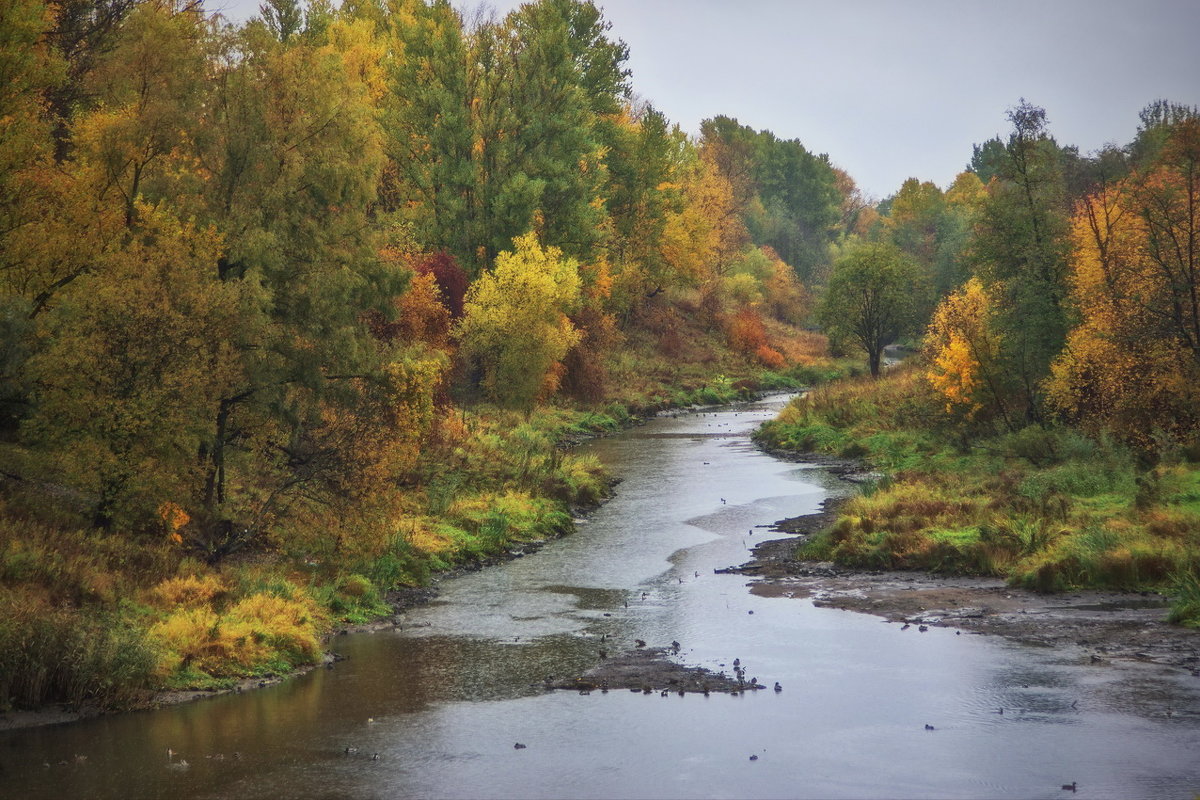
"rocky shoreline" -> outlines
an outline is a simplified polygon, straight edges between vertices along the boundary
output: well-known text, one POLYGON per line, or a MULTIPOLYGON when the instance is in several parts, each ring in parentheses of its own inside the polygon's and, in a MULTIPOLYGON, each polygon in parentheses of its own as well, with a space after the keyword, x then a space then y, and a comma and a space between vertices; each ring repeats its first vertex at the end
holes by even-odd
POLYGON ((849 569, 827 562, 797 560, 795 550, 804 539, 832 523, 843 498, 829 498, 819 513, 777 522, 773 530, 791 535, 758 544, 749 562, 723 570, 756 578, 749 586, 751 592, 760 596, 811 599, 814 605, 872 614, 917 633, 934 626, 958 629, 961 633, 997 635, 1025 643, 1072 650, 1081 663, 1101 664, 1117 660, 1147 662, 1200 677, 1200 631, 1166 623, 1169 598, 1155 592, 1117 592, 1089 590, 1058 594, 1042 594, 1006 585, 1002 579, 965 576, 940 576, 927 573, 849 569))

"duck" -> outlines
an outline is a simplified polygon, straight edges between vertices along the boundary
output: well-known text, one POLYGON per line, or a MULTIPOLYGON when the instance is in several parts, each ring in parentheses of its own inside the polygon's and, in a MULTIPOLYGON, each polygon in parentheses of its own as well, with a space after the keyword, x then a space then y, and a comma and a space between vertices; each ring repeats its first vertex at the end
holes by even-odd
POLYGON ((777 680, 774 684, 774 690, 777 694, 778 693, 782 692, 783 689, 781 685, 777 680))
POLYGON ((635 639, 635 646, 638 648, 644 648, 647 644, 645 640, 639 639, 635 639))
POLYGON ((923 728, 927 731, 934 731, 935 727, 929 724, 925 724, 923 728))
POLYGON ((918 628, 919 632, 927 632, 928 630, 928 626, 926 625, 920 625, 918 628))
POLYGON ((1071 784, 1063 784, 1061 787, 1062 790, 1076 792, 1077 790, 1077 784, 1074 780, 1071 784))
POLYGON ((514 745, 514 749, 526 749, 527 746, 525 744, 518 742, 517 741, 514 745))

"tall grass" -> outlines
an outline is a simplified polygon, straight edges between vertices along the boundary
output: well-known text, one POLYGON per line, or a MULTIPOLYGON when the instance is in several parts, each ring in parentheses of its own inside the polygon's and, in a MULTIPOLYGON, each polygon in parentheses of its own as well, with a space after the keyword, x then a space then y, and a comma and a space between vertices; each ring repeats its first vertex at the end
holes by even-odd
POLYGON ((804 551, 810 556, 875 567, 914 568, 995 575, 1042 592, 1088 587, 1128 590, 1179 586, 1178 596, 1187 598, 1196 561, 1189 555, 1200 541, 1200 469, 1183 463, 1146 469, 1126 447, 1064 427, 1034 426, 1013 433, 978 430, 965 441, 958 431, 928 422, 940 413, 916 371, 901 369, 880 381, 847 381, 821 388, 794 402, 760 434, 765 442, 778 447, 861 458, 889 474, 889 481, 846 503, 834 527, 815 538, 804 551))
POLYGON ((0 708, 33 708, 50 703, 63 703, 73 707, 129 708, 143 702, 153 684, 159 654, 142 630, 117 611, 94 613, 34 602, 26 595, 6 592, 0 595, 0 708))

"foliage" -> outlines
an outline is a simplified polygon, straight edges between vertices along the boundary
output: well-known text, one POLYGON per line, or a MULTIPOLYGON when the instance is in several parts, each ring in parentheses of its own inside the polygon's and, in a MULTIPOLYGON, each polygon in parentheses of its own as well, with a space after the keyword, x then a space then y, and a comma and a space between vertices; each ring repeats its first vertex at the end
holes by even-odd
POLYGON ((769 131, 756 131, 728 117, 716 116, 701 123, 703 149, 732 187, 734 204, 755 244, 769 246, 785 262, 793 266, 801 280, 809 281, 820 272, 826 260, 826 247, 832 239, 840 217, 843 197, 839 190, 838 177, 827 156, 811 154, 799 140, 781 140, 769 131))
POLYGON ((577 263, 555 247, 542 247, 534 233, 513 239, 513 251, 504 251, 497 257, 494 269, 481 275, 469 290, 464 306, 464 316, 457 328, 464 352, 479 363, 483 373, 482 383, 487 396, 502 404, 528 408, 538 397, 554 393, 561 374, 561 362, 571 348, 580 342, 580 335, 568 317, 580 300, 580 281, 577 263))
POLYGON ((956 424, 939 424, 941 400, 921 393, 929 388, 919 369, 909 368, 888 374, 882 381, 834 384, 795 401, 776 420, 765 425, 759 437, 772 446, 863 458, 890 477, 841 506, 837 521, 803 548, 803 555, 874 568, 902 568, 1000 576, 1015 584, 1046 592, 1088 587, 1127 590, 1181 586, 1179 608, 1186 608, 1186 581, 1194 572, 1200 509, 1196 468, 1182 465, 1144 469, 1129 449, 1111 440, 1091 438, 1076 429, 1031 426, 1016 432, 958 440, 956 424))
POLYGON ((985 409, 987 414, 1004 417, 1007 413, 1000 369, 1000 345, 995 328, 992 301, 982 283, 973 277, 959 290, 946 297, 936 309, 925 339, 926 356, 930 366, 926 377, 944 399, 946 413, 959 415, 969 420, 985 409))
POLYGON ((1156 434, 1165 434, 1175 440, 1186 440, 1200 433, 1200 338, 1195 297, 1200 288, 1200 260, 1181 243, 1197 238, 1199 221, 1194 209, 1200 192, 1200 123, 1189 119, 1166 136, 1159 159, 1147 172, 1099 189, 1080 204, 1073 229, 1072 296, 1083 320, 1068 336, 1067 346, 1056 361, 1047 387, 1051 404, 1082 425, 1097 431, 1111 431, 1145 449, 1154 449, 1156 434))
POLYGON ((1045 110, 1023 101, 1008 112, 1013 128, 1002 150, 997 150, 989 163, 995 174, 987 185, 987 195, 980 204, 971 249, 975 272, 995 299, 997 339, 1014 410, 1013 426, 1041 419, 1043 398, 1042 383, 1065 341, 1069 323, 1067 271, 1068 219, 1064 165, 1067 155, 1049 133, 1045 110))
POLYGON ((836 262, 818 312, 819 317, 831 335, 849 339, 867 355, 872 376, 879 376, 884 347, 897 341, 902 335, 919 329, 922 321, 919 316, 924 288, 915 265, 894 246, 884 243, 864 243, 850 249, 836 262))
POLYGON ((6 710, 13 707, 34 708, 50 702, 61 702, 77 708, 82 706, 127 708, 142 702, 152 684, 157 654, 141 630, 111 613, 96 615, 41 603, 30 603, 19 595, 0 588, 0 705, 6 710))

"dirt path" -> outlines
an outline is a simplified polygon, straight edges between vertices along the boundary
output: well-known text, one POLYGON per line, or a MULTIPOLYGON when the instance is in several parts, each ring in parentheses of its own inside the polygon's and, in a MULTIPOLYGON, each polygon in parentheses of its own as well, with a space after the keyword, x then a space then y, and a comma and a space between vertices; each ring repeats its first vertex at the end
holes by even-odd
POLYGON ((952 627, 966 633, 992 634, 1049 647, 1079 647, 1079 659, 1094 663, 1122 659, 1150 662, 1200 675, 1200 631, 1166 623, 1168 597, 1152 592, 1131 593, 1086 591, 1058 594, 1040 594, 1007 586, 999 578, 945 577, 916 572, 848 570, 828 562, 799 561, 793 556, 796 548, 806 537, 829 524, 836 515, 836 499, 820 513, 779 522, 774 530, 794 535, 764 542, 756 547, 751 562, 726 570, 759 579, 750 584, 751 593, 772 597, 811 598, 815 605, 875 614, 919 633, 924 626, 952 627))

